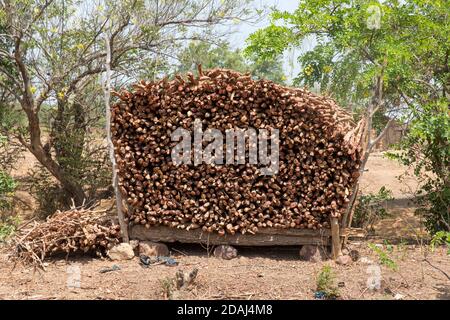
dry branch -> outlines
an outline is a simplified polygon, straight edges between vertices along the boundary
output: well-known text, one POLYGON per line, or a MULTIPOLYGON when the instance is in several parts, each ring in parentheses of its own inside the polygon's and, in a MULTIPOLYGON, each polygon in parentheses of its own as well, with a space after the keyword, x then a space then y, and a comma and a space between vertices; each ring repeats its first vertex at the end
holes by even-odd
POLYGON ((21 230, 12 240, 12 244, 15 249, 14 257, 19 258, 27 262, 41 264, 44 259, 50 256, 63 253, 68 254, 79 251, 84 253, 91 252, 100 255, 104 254, 107 249, 120 242, 121 238, 120 227, 116 221, 116 218, 108 215, 107 210, 70 209, 72 210, 56 213, 44 222, 37 222, 21 230))

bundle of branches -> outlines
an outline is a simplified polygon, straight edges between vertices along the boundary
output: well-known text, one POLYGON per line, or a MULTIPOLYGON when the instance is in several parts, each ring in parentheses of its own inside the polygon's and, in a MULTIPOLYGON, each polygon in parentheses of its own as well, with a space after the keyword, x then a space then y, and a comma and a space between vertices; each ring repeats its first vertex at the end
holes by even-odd
POLYGON ((130 224, 161 225, 185 229, 201 228, 208 232, 216 231, 220 234, 242 232, 256 233, 259 228, 269 227, 282 228, 328 228, 330 215, 338 218, 344 213, 354 184, 359 176, 360 150, 357 136, 363 131, 354 125, 349 114, 335 104, 334 100, 316 95, 304 89, 287 88, 265 80, 254 81, 249 74, 241 74, 232 70, 214 69, 203 73, 200 67, 198 77, 189 72, 185 77, 177 75, 174 80, 165 79, 155 82, 142 82, 135 85, 131 91, 123 90, 115 94, 120 99, 112 108, 112 133, 119 173, 119 187, 128 204, 126 218, 130 224), (191 130, 196 119, 200 119, 203 131, 209 128, 219 129, 225 137, 225 129, 271 128, 279 130, 279 172, 271 176, 260 175, 260 165, 250 164, 247 151, 245 164, 217 165, 203 163, 199 165, 189 164, 175 165, 172 160, 171 149, 179 143, 170 138, 176 128, 191 130))
POLYGON ((56 213, 50 217, 44 222, 37 222, 24 228, 16 235, 12 241, 16 251, 15 256, 28 262, 41 264, 46 257, 57 254, 68 254, 79 251, 85 253, 91 252, 100 255, 104 255, 105 251, 120 242, 121 235, 120 228, 115 218, 110 216, 106 210, 72 209, 70 210, 56 213))

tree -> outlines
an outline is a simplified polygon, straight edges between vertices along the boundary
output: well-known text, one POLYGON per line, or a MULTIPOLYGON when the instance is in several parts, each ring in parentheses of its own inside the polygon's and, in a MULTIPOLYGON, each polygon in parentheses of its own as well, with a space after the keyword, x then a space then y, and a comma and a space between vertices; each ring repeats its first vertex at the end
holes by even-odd
POLYGON ((197 69, 197 65, 201 64, 203 68, 207 69, 214 68, 222 68, 231 69, 245 73, 250 72, 254 77, 267 79, 278 83, 283 84, 286 78, 283 72, 283 66, 281 60, 281 56, 278 56, 273 59, 269 60, 250 61, 246 59, 240 49, 231 49, 229 42, 223 41, 216 45, 206 42, 201 42, 195 41, 188 44, 184 50, 180 52, 177 58, 179 64, 176 71, 181 72, 193 71, 197 69))
POLYGON ((275 11, 271 15, 273 22, 269 27, 259 30, 250 36, 245 53, 256 59, 269 59, 280 54, 292 46, 298 46, 308 37, 314 37, 318 44, 314 49, 297 57, 303 69, 295 80, 298 85, 313 85, 315 81, 320 83, 322 91, 332 95, 344 106, 365 104, 370 97, 374 76, 379 74, 386 60, 383 83, 384 99, 389 106, 400 108, 408 105, 410 99, 419 99, 421 95, 433 96, 439 92, 442 97, 448 90, 448 62, 449 46, 448 1, 440 0, 431 2, 418 0, 398 1, 394 0, 381 2, 360 0, 352 1, 322 0, 318 1, 307 0, 300 1, 296 11, 292 13, 275 11))
MULTIPOLYGON (((378 128, 382 134, 384 125, 395 117, 412 123, 411 131, 403 147, 406 154, 403 159, 407 162, 416 166, 416 174, 421 175, 421 159, 427 159, 428 169, 438 175, 440 183, 432 183, 433 187, 426 190, 428 195, 443 199, 439 205, 429 197, 428 203, 438 211, 450 212, 449 189, 449 164, 448 160, 449 130, 448 122, 450 74, 449 60, 450 48, 450 26, 448 18, 450 3, 444 0, 429 1, 423 0, 388 0, 383 2, 358 0, 354 1, 306 0, 299 2, 298 8, 292 13, 275 10, 271 15, 273 23, 268 27, 257 31, 249 37, 246 54, 261 59, 269 59, 280 54, 291 46, 299 46, 306 37, 314 37, 318 44, 314 49, 299 56, 298 60, 303 68, 296 80, 297 84, 311 85, 315 82, 320 83, 322 92, 333 96, 342 105, 350 108, 356 113, 366 115, 369 125, 377 113, 384 124, 378 128), (414 147, 416 153, 412 159, 409 149, 414 147)), ((441 224, 448 227, 450 213, 441 224)), ((374 144, 370 142, 371 124, 368 126, 369 146, 374 144)))
POLYGON ((104 35, 108 33, 111 53, 111 67, 114 71, 113 80, 116 86, 135 80, 136 70, 156 56, 167 56, 184 41, 192 39, 204 40, 214 35, 220 38, 221 34, 213 29, 214 25, 248 17, 250 12, 245 8, 248 0, 211 0, 189 1, 129 0, 108 4, 109 0, 95 2, 80 0, 0 0, 0 23, 4 28, 0 35, 1 41, 11 43, 10 47, 0 49, 2 65, 6 63, 14 70, 0 69, 0 87, 15 99, 7 103, 11 110, 18 108, 26 120, 25 127, 8 128, 35 157, 39 162, 61 185, 78 206, 87 198, 82 184, 65 161, 69 151, 73 160, 80 157, 86 144, 87 119, 88 109, 94 100, 86 92, 89 87, 95 92, 101 92, 100 78, 105 71, 105 61, 106 55, 104 35), (53 122, 48 139, 43 133, 41 121, 43 110, 48 111, 53 122), (68 135, 73 142, 67 142, 68 135))

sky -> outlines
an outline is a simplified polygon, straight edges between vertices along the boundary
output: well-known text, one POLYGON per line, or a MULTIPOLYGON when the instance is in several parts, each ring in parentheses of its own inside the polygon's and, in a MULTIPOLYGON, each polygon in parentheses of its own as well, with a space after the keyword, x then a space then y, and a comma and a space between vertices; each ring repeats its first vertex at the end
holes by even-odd
MULTIPOLYGON (((315 45, 315 41, 312 39, 308 39, 303 42, 301 47, 285 53, 284 57, 284 63, 283 67, 289 82, 299 73, 300 69, 296 59, 301 52, 308 51, 312 49, 315 45)), ((269 25, 269 20, 267 16, 259 22, 255 24, 252 24, 244 22, 238 25, 236 32, 232 34, 229 40, 234 48, 245 48, 245 41, 249 35, 259 29, 269 25)), ((263 5, 274 6, 283 11, 293 12, 298 7, 298 0, 254 0, 254 6, 259 8, 263 5)))
MULTIPOLYGON (((250 34, 259 29, 269 25, 268 17, 266 17, 257 24, 241 23, 238 27, 239 29, 237 33, 233 35, 232 39, 232 43, 239 45, 242 47, 245 45, 245 40, 250 34)), ((298 0, 254 0, 254 8, 260 8, 264 5, 269 6, 276 6, 278 9, 291 12, 295 10, 298 4, 298 0)))

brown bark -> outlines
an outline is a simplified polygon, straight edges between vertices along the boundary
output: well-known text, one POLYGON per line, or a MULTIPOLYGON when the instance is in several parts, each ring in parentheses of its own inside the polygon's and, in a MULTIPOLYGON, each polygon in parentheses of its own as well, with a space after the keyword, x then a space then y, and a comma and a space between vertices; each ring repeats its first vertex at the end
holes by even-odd
POLYGON ((30 138, 30 143, 25 142, 23 138, 21 138, 21 142, 36 158, 56 179, 60 182, 62 186, 74 200, 74 201, 77 206, 82 204, 85 198, 85 195, 81 186, 69 179, 59 165, 44 148, 41 141, 41 134, 39 118, 38 114, 31 108, 27 105, 22 105, 22 107, 25 111, 27 115, 30 138))
POLYGON ((46 152, 41 140, 41 133, 39 117, 40 108, 42 101, 36 101, 31 90, 31 79, 23 59, 22 53, 21 42, 23 34, 19 33, 16 37, 15 42, 14 60, 17 66, 19 72, 22 79, 23 87, 21 92, 22 96, 20 103, 23 110, 26 114, 28 122, 28 129, 30 137, 30 141, 26 142, 23 137, 20 137, 20 141, 36 158, 61 184, 64 190, 66 190, 73 199, 76 205, 81 205, 86 197, 81 186, 66 176, 59 165, 51 156, 49 152, 46 152))

